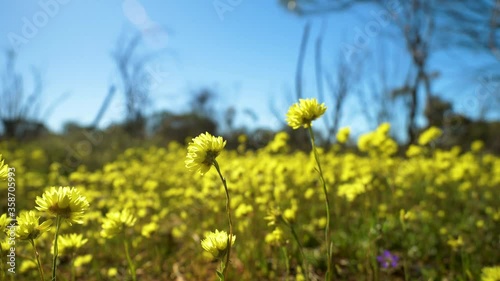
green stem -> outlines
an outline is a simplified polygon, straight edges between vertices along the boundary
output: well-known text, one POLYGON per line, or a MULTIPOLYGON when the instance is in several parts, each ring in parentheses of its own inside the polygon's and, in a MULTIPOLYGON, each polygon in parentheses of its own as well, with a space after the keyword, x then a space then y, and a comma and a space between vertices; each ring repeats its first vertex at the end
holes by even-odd
POLYGON ((215 159, 214 161, 214 165, 217 171, 224 186, 226 197, 226 209, 229 225, 229 232, 227 246, 227 253, 225 265, 223 272, 224 278, 226 278, 226 272, 229 265, 230 256, 231 248, 231 244, 233 233, 233 228, 230 209, 230 198, 229 194, 226 180, 222 175, 220 168, 217 161, 215 159))
POLYGON ((330 206, 328 193, 326 185, 326 182, 324 178, 322 169, 316 147, 314 133, 311 126, 309 126, 308 129, 310 135, 312 148, 320 177, 323 186, 323 190, 325 198, 325 206, 327 219, 325 229, 325 241, 327 249, 327 272, 324 279, 328 281, 332 280, 333 275, 332 270, 331 246, 330 237, 330 206))
POLYGON ((130 256, 129 251, 129 247, 127 242, 125 239, 123 240, 125 251, 126 257, 130 271, 132 278, 133 281, 136 281, 136 272, 134 264, 130 256))
POLYGON ((40 276, 40 278, 42 281, 46 280, 44 278, 44 274, 43 269, 40 262, 39 253, 38 253, 34 239, 30 239, 30 243, 31 243, 34 250, 36 259, 39 272, 40 276))
POLYGON ((286 247, 282 246, 281 248, 283 255, 285 259, 286 272, 285 279, 287 281, 289 281, 289 273, 290 271, 289 260, 287 252, 286 247))
POLYGON ((56 219, 56 231, 54 239, 54 253, 53 257, 52 274, 52 281, 56 281, 56 270, 57 266, 58 248, 58 239, 61 223, 61 219, 63 219, 59 216, 57 216, 56 219))
POLYGON ((409 275, 408 270, 406 256, 403 261, 403 265, 404 275, 405 281, 409 281, 409 275))
POLYGON ((293 237, 297 244, 298 245, 301 256, 302 262, 303 273, 306 280, 306 281, 309 280, 308 270, 307 265, 307 260, 304 252, 303 247, 294 228, 292 224, 287 221, 281 216, 280 215, 280 220, 287 226, 289 227, 293 237))
POLYGON ((75 260, 76 256, 75 258, 75 252, 73 252, 71 256, 71 274, 70 279, 71 281, 75 281, 76 277, 75 260))

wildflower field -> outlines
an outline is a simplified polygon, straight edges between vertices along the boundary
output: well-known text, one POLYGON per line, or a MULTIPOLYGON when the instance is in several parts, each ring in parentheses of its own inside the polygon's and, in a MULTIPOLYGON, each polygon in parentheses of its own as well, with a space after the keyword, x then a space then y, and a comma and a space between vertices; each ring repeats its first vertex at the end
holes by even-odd
POLYGON ((313 100, 303 100, 290 108, 286 121, 295 129, 308 131, 312 140, 310 150, 300 151, 289 148, 287 133, 281 132, 261 150, 249 150, 244 136, 240 137, 237 150, 228 150, 223 138, 204 133, 194 138, 188 145, 171 143, 164 147, 141 147, 126 149, 114 160, 93 171, 82 165, 74 172, 66 173, 61 163, 48 161, 48 153, 38 148, 5 143, 0 144, 1 211, 0 226, 3 230, 1 280, 69 280, 382 280, 500 280, 500 158, 483 151, 481 141, 474 142, 470 150, 463 151, 459 148, 441 149, 434 145, 440 134, 439 129, 431 128, 422 134, 418 142, 398 154, 398 145, 390 136, 390 124, 382 124, 374 131, 351 140, 348 129, 340 130, 335 144, 327 148, 315 146, 312 124, 327 109, 313 100), (15 275, 9 269, 11 247, 15 247, 15 275))

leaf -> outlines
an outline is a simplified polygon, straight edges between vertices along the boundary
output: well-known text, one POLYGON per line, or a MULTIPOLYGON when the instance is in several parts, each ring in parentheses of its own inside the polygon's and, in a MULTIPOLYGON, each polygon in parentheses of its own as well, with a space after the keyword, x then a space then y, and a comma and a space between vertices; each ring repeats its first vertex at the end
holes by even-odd
POLYGON ((217 271, 216 272, 217 276, 218 276, 220 281, 224 281, 224 276, 221 272, 217 271))

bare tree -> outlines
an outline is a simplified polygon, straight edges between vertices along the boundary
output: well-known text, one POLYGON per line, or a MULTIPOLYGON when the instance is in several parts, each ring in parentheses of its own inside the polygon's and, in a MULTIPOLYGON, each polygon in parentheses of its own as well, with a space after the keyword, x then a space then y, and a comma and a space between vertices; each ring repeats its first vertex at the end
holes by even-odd
POLYGON ((140 34, 136 34, 132 38, 122 37, 118 42, 113 55, 119 74, 121 85, 120 85, 124 95, 125 101, 126 114, 125 119, 126 129, 131 135, 138 136, 143 136, 145 132, 145 112, 151 101, 151 74, 147 65, 154 56, 153 54, 139 55, 139 49, 142 38, 140 34))
MULTIPOLYGON (((425 108, 432 111, 430 101, 433 95, 433 79, 438 77, 436 70, 429 69, 429 62, 432 58, 432 54, 439 49, 461 48, 465 47, 466 51, 478 51, 484 54, 489 52, 493 60, 492 66, 497 72, 490 81, 495 84, 500 78, 498 65, 500 40, 499 32, 500 24, 500 0, 471 0, 463 1, 441 0, 412 0, 408 1, 394 1, 402 11, 401 15, 393 18, 400 35, 404 40, 405 47, 413 65, 403 86, 393 90, 393 97, 404 97, 408 107, 408 118, 407 131, 410 141, 415 140, 417 132, 416 117, 421 114, 420 109, 425 108), (419 101, 423 98, 425 106, 420 105, 419 101)), ((311 16, 344 11, 356 5, 367 3, 377 4, 384 7, 392 1, 376 0, 278 0, 281 4, 300 16, 311 16)))
POLYGON ((339 54, 334 74, 328 72, 325 76, 326 85, 328 86, 329 94, 333 102, 333 110, 331 110, 331 124, 328 128, 327 139, 327 145, 332 138, 338 131, 343 112, 344 107, 349 96, 355 93, 357 89, 358 82, 360 79, 362 65, 360 61, 352 60, 348 63, 343 55, 339 54))
POLYGON ((301 16, 318 15, 334 12, 342 11, 350 8, 356 4, 363 2, 370 2, 370 0, 356 0, 358 1, 350 0, 279 0, 280 4, 286 7, 291 11, 301 16))
POLYGON ((300 99, 302 98, 303 86, 303 68, 305 57, 307 50, 307 46, 309 39, 310 29, 311 25, 309 21, 304 27, 299 53, 297 61, 296 74, 295 80, 296 92, 296 100, 300 99))
POLYGON ((214 118, 215 112, 213 105, 216 95, 213 91, 207 88, 203 88, 199 90, 194 92, 193 93, 192 98, 190 102, 190 106, 193 114, 203 117, 210 118, 214 118))
POLYGON ((26 95, 25 78, 16 68, 16 61, 17 55, 14 50, 7 51, 5 67, 1 74, 0 103, 0 117, 4 130, 4 134, 6 138, 19 138, 25 135, 28 128, 37 130, 42 128, 34 128, 30 122, 34 122, 38 118, 40 97, 43 89, 41 75, 36 69, 32 70, 34 85, 30 94, 26 95))
POLYGON ((104 99, 103 103, 100 108, 94 120, 90 126, 90 129, 96 129, 105 112, 106 112, 109 106, 116 91, 116 88, 113 84, 109 89, 105 99, 104 99))
POLYGON ((376 51, 376 55, 371 54, 367 55, 370 58, 363 61, 373 61, 373 71, 361 74, 366 77, 366 86, 359 91, 357 96, 360 110, 370 127, 373 128, 384 122, 392 122, 394 117, 394 105, 393 90, 399 81, 401 75, 407 71, 402 68, 403 61, 393 55, 388 57, 388 52, 384 51, 388 48, 388 45, 384 44, 380 46, 380 50, 376 51))

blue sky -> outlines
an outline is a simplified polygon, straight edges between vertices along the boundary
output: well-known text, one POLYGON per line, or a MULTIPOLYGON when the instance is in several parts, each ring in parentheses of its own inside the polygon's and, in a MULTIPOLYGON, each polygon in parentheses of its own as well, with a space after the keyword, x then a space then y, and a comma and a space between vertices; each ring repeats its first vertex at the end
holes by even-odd
MULTIPOLYGON (((308 19, 300 18, 286 11, 278 5, 278 1, 262 0, 242 0, 221 15, 213 4, 218 1, 132 0, 86 1, 64 0, 41 0, 35 1, 0 1, 0 48, 5 49, 11 46, 12 38, 26 38, 19 49, 19 70, 27 72, 32 65, 42 71, 45 85, 41 111, 67 91, 70 96, 60 104, 47 121, 51 129, 59 130, 65 121, 73 121, 89 124, 95 116, 111 84, 119 80, 111 55, 119 36, 141 32, 145 35, 145 50, 162 53, 152 66, 159 77, 151 95, 153 102, 150 111, 167 110, 178 112, 185 110, 191 93, 197 89, 207 87, 215 90, 218 95, 216 106, 220 113, 231 104, 241 111, 249 107, 259 115, 259 120, 253 126, 277 128, 280 124, 270 112, 269 104, 272 100, 278 109, 285 113, 292 100, 286 97, 293 93, 296 59, 304 25, 308 19), (158 26, 160 31, 150 35, 144 33, 145 27, 158 26)), ((323 20, 328 20, 328 29, 324 47, 325 66, 333 66, 344 45, 355 43, 357 30, 363 29, 380 9, 368 6, 343 14, 337 14, 312 19, 312 35, 316 36, 323 20)), ((352 127, 355 133, 365 131, 370 128, 356 107, 356 98, 352 97, 346 107, 342 125, 352 127)), ((389 46, 381 45, 388 53, 391 67, 395 68, 396 76, 406 70, 407 60, 404 55, 404 49, 396 42, 389 46)), ((106 126, 114 121, 122 120, 124 111, 121 91, 117 92, 111 106, 100 125, 106 126)), ((305 96, 316 96, 312 46, 309 46, 305 71, 305 96)), ((441 70, 450 72, 436 87, 447 98, 456 99, 454 83, 449 77, 461 77, 456 72, 460 68, 452 66, 441 70)), ((370 46, 377 46, 386 32, 391 33, 393 26, 382 26, 380 32, 368 38, 370 46)), ((440 55, 439 65, 448 65, 457 59, 440 55)), ((238 125, 249 125, 250 119, 240 114, 238 125)), ((376 71, 374 66, 364 71, 370 76, 376 71)), ((459 59, 466 64, 472 62, 461 54, 459 59)), ((235 3, 239 1, 220 0, 219 3, 235 3)))

